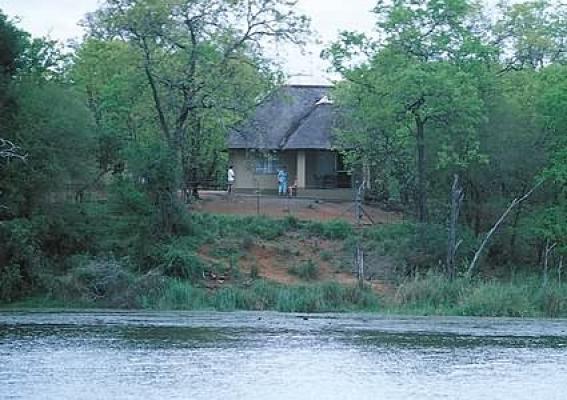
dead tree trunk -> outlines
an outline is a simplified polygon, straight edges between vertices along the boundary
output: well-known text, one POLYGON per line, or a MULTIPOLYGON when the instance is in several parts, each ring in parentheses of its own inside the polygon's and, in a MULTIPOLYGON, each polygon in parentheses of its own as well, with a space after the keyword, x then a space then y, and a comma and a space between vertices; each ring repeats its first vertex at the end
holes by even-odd
POLYGON ((484 250, 491 238, 506 218, 514 208, 530 197, 533 192, 544 182, 540 180, 537 184, 532 187, 529 191, 519 198, 515 198, 490 230, 475 253, 467 271, 467 276, 471 276, 484 250))
MULTIPOLYGON (((361 289, 364 288, 364 255, 360 240, 358 237, 356 247, 355 261, 356 273, 357 271, 358 284, 361 289)), ((363 195, 364 190, 366 186, 366 182, 367 181, 363 180, 358 189, 355 200, 355 216, 357 223, 357 228, 361 228, 363 213, 362 203, 363 195)))
POLYGON ((456 252, 462 241, 457 242, 457 230, 458 220, 462 203, 464 196, 463 188, 459 184, 459 180, 458 175, 455 174, 450 196, 450 204, 451 204, 449 221, 448 232, 448 246, 447 250, 446 273, 450 280, 453 280, 456 276, 456 269, 455 260, 456 252))
POLYGON ((543 288, 547 287, 548 283, 548 268, 549 256, 553 249, 556 247, 557 243, 555 243, 551 244, 549 238, 546 241, 546 243, 544 252, 543 269, 543 288))
POLYGON ((357 275, 359 288, 364 288, 364 254, 360 244, 357 244, 356 253, 356 261, 355 259, 357 270, 357 275))
POLYGON ((0 158, 4 158, 8 159, 13 158, 19 159, 25 161, 27 155, 21 155, 20 148, 10 141, 5 139, 0 138, 0 158))
MULTIPOLYGON (((522 212, 522 204, 518 205, 517 209, 513 218, 512 227, 512 233, 510 241, 510 258, 515 261, 516 253, 516 248, 515 250, 517 235, 517 228, 522 212)), ((527 189, 526 184, 524 184, 521 191, 523 192, 527 189)))
POLYGON ((560 285, 562 281, 562 277, 563 261, 563 256, 560 256, 558 267, 558 282, 560 285))

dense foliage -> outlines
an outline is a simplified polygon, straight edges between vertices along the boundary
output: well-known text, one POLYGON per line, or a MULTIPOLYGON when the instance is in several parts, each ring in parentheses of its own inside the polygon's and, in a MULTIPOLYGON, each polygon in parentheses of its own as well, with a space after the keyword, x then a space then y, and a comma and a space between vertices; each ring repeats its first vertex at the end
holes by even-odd
POLYGON ((54 41, 32 38, 0 11, 0 302, 12 302, 28 297, 87 306, 242 309, 276 309, 284 311, 322 311, 356 309, 382 309, 500 315, 567 315, 567 301, 562 267, 567 249, 567 20, 565 7, 541 0, 506 6, 491 14, 471 0, 395 0, 376 4, 376 34, 345 32, 324 54, 343 78, 336 86, 333 99, 340 109, 339 146, 354 169, 359 169, 366 179, 368 199, 405 211, 407 222, 357 232, 342 222, 308 223, 295 220, 237 219, 188 213, 183 196, 216 179, 226 166, 225 138, 229 128, 243 119, 283 78, 274 64, 264 56, 263 45, 269 40, 303 43, 310 21, 295 12, 294 2, 283 0, 107 0, 83 21, 88 35, 71 50, 54 41), (320 258, 349 265, 355 243, 364 247, 368 273, 384 274, 383 265, 389 266, 388 280, 399 289, 381 299, 368 290, 316 282, 322 274, 317 263, 309 259, 289 269, 290 275, 305 282, 292 288, 263 281, 257 267, 243 273, 237 264, 237 255, 255 244, 279 239, 286 233, 335 242, 343 250, 323 253, 320 258), (230 274, 235 285, 210 291, 203 277, 230 274), (222 263, 211 262, 198 253, 205 246, 216 246, 222 263), (438 275, 447 272, 452 282, 438 275))
MULTIPOLYGON (((195 192, 203 182, 215 182, 226 163, 225 141, 228 128, 245 118, 280 79, 280 73, 272 62, 263 56, 262 47, 268 40, 288 41, 300 44, 309 26, 308 19, 296 13, 292 3, 284 0, 196 1, 108 0, 96 11, 85 18, 86 38, 73 49, 64 49, 57 42, 32 38, 0 11, 0 243, 0 300, 10 300, 36 290, 42 275, 64 271, 69 259, 80 254, 90 256, 129 257, 137 270, 143 270, 154 261, 153 246, 189 232, 186 210, 181 193, 195 192), (105 201, 107 206, 98 208, 96 201, 105 201)), ((171 254, 179 250, 172 245, 171 254)))
MULTIPOLYGON (((379 2, 374 11, 377 19, 375 35, 346 32, 324 54, 344 79, 337 85, 335 96, 342 109, 341 127, 337 135, 352 165, 363 170, 371 197, 385 203, 400 203, 422 223, 447 225, 450 191, 456 174, 464 194, 460 219, 460 240, 472 232, 480 243, 500 217, 505 216, 498 235, 488 237, 497 243, 487 242, 489 264, 494 266, 519 265, 540 265, 550 256, 555 266, 561 264, 566 252, 566 183, 565 178, 567 135, 565 80, 567 76, 566 7, 544 0, 501 6, 491 14, 475 2, 467 0, 397 0, 390 2, 379 2)), ((461 248, 459 252, 462 269, 474 253, 461 248)), ((429 242, 430 236, 415 239, 429 242)), ((476 273, 474 261, 469 270, 476 273)))

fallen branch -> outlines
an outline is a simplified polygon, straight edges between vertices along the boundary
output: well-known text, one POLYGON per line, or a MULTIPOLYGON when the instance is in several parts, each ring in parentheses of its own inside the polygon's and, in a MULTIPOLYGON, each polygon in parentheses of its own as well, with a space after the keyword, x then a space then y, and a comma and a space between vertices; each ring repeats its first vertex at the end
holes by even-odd
POLYGON ((457 241, 457 228, 460 211, 464 197, 464 193, 463 189, 459 184, 459 180, 458 175, 455 174, 450 196, 451 207, 448 228, 448 234, 446 268, 446 273, 450 280, 454 279, 456 275, 455 260, 457 251, 461 244, 462 240, 457 241))
MULTIPOLYGON (((25 162, 27 155, 20 154, 20 148, 10 141, 9 140, 0 138, 0 159, 4 158, 7 159, 15 158, 25 162)), ((0 210, 6 210, 9 208, 4 205, 0 204, 0 210)))
POLYGON ((16 158, 25 161, 27 155, 20 154, 20 148, 10 141, 5 139, 0 138, 0 158, 16 158))
POLYGON ((557 245, 557 242, 551 244, 549 238, 546 241, 546 243, 544 255, 544 259, 543 280, 543 287, 547 287, 548 281, 548 262, 549 256, 550 254, 557 245))
POLYGON ((482 242, 480 246, 476 252, 471 262, 467 271, 467 276, 471 276, 482 254, 490 239, 513 209, 531 196, 535 190, 541 186, 543 182, 543 179, 535 185, 526 193, 522 196, 518 198, 515 198, 490 230, 482 242))

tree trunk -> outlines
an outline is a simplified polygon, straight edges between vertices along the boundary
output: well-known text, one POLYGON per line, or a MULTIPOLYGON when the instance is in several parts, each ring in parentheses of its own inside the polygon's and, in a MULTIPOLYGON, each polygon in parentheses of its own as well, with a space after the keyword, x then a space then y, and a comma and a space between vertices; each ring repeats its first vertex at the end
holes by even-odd
POLYGON ((557 244, 558 243, 555 243, 551 244, 549 238, 546 241, 543 264, 543 288, 547 287, 548 283, 548 268, 549 256, 550 254, 557 244))
MULTIPOLYGON (((475 236, 481 235, 480 234, 482 230, 482 216, 480 203, 476 203, 474 206, 474 228, 475 236)), ((476 198, 480 200, 480 196, 476 198)))
POLYGON ((456 252, 461 242, 457 242, 457 227, 460 210, 464 196, 462 187, 460 187, 458 175, 455 175, 450 196, 450 204, 451 204, 449 221, 448 232, 448 245, 447 250, 446 273, 450 280, 453 280, 456 276, 456 269, 455 260, 456 252))
POLYGON ((359 243, 358 242, 356 249, 355 262, 356 266, 357 276, 359 288, 363 289, 364 287, 364 254, 362 249, 359 243))
POLYGON ((201 153, 201 143, 202 127, 201 120, 197 115, 193 114, 189 116, 189 136, 185 141, 189 147, 186 151, 186 156, 183 167, 184 175, 184 181, 186 184, 192 198, 199 199, 199 188, 204 172, 200 166, 199 161, 199 157, 201 153))
MULTIPOLYGON (((510 243, 510 257, 514 262, 516 255, 516 245, 517 231, 517 227, 522 211, 522 205, 520 204, 517 209, 514 216, 512 226, 512 233, 510 243)), ((522 192, 525 192, 526 188, 526 185, 522 185, 522 192)))
POLYGON ((527 199, 544 181, 540 181, 528 192, 519 198, 515 198, 490 230, 487 234, 485 238, 476 252, 469 266, 467 273, 468 276, 471 276, 482 253, 484 249, 487 245, 493 234, 497 231, 499 227, 513 209, 527 199))
POLYGON ((514 261, 516 257, 516 247, 517 231, 517 227, 520 217, 522 210, 521 204, 517 210, 513 218, 512 227, 512 232, 510 242, 510 258, 513 262, 514 261))
POLYGON ((427 222, 427 204, 426 181, 426 166, 425 145, 424 128, 425 123, 420 116, 415 116, 416 128, 417 154, 417 216, 419 222, 427 222))

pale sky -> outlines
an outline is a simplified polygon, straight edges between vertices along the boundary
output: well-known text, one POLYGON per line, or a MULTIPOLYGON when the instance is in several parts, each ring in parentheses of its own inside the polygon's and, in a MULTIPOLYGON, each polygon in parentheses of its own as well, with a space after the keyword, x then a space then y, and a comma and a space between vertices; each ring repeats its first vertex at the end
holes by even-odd
MULTIPOLYGON (((328 83, 327 63, 319 58, 320 51, 329 43, 336 39, 338 31, 351 30, 370 32, 373 28, 374 18, 370 11, 376 5, 376 0, 299 0, 298 10, 312 18, 312 28, 317 32, 315 37, 323 44, 310 44, 302 55, 298 49, 286 45, 272 50, 276 56, 283 64, 285 72, 290 76, 290 81, 294 83, 328 83)), ((34 36, 44 36, 48 35, 53 39, 64 41, 71 39, 80 39, 83 33, 78 24, 85 14, 95 10, 100 0, 0 0, 0 9, 11 18, 19 17, 20 21, 19 26, 34 36)))

